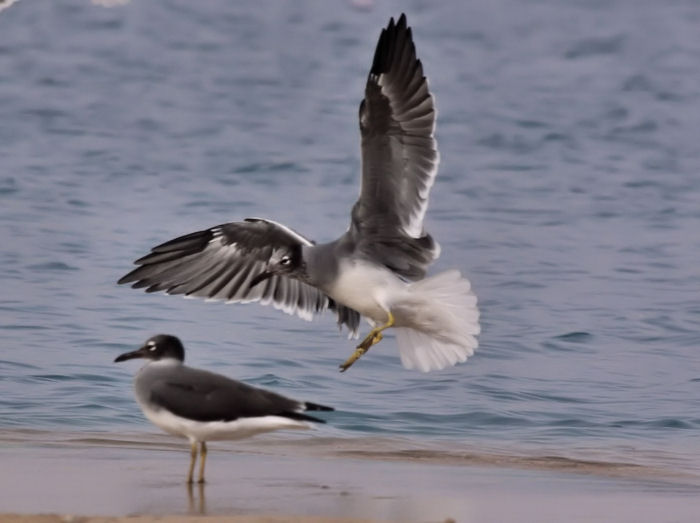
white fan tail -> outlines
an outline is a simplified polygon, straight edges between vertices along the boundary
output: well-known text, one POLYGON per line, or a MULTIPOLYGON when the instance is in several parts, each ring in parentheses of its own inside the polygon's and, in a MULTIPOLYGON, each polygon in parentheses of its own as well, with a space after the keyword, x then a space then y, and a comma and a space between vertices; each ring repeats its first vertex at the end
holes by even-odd
POLYGON ((470 282, 455 270, 450 270, 409 285, 408 296, 398 304, 399 314, 405 321, 397 322, 397 341, 403 366, 408 369, 416 369, 423 372, 442 369, 464 361, 473 354, 478 345, 476 337, 480 332, 479 315, 476 295, 472 292, 470 282))

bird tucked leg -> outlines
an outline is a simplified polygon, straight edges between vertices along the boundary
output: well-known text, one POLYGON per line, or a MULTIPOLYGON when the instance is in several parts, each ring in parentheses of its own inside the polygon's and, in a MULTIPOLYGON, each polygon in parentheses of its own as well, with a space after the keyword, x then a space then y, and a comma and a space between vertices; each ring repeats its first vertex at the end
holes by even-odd
POLYGON ((346 371, 351 366, 364 354, 368 351, 370 347, 381 341, 383 337, 382 331, 393 326, 395 320, 393 314, 389 311, 387 311, 388 319, 386 323, 371 330, 370 332, 357 347, 353 354, 342 364, 340 366, 341 372, 346 371))
POLYGON ((206 442, 202 441, 200 447, 200 465, 198 483, 202 484, 205 482, 204 477, 205 462, 207 454, 207 449, 206 442))
POLYGON ((193 473, 197 456, 198 450, 196 441, 191 441, 191 458, 187 482, 189 484, 193 483, 193 473))

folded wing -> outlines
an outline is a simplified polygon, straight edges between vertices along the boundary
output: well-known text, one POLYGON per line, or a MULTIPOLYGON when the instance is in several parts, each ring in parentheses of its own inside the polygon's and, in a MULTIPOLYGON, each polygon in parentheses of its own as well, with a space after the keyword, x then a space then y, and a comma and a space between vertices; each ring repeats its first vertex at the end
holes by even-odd
POLYGON ((220 421, 232 421, 243 418, 269 416, 274 415, 293 419, 322 422, 324 421, 302 413, 306 408, 305 404, 266 390, 256 388, 220 375, 197 369, 181 367, 167 376, 153 382, 150 388, 150 400, 153 404, 185 418, 203 422, 220 421))

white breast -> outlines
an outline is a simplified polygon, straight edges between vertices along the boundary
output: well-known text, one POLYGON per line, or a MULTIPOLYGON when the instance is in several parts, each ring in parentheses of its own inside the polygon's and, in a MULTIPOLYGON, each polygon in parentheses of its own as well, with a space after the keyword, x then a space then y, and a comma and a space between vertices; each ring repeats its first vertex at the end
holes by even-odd
POLYGON ((357 311, 362 315, 376 323, 385 323, 388 318, 387 311, 391 309, 391 305, 406 292, 406 283, 401 280, 393 273, 386 268, 360 261, 342 261, 338 277, 328 289, 329 296, 338 302, 357 311))
POLYGON ((173 435, 186 437, 192 441, 235 440, 247 438, 261 433, 284 429, 306 429, 311 428, 308 423, 279 416, 265 416, 250 418, 242 418, 231 421, 224 421, 202 422, 179 417, 164 409, 156 410, 145 405, 141 404, 142 410, 149 420, 164 431, 173 435))

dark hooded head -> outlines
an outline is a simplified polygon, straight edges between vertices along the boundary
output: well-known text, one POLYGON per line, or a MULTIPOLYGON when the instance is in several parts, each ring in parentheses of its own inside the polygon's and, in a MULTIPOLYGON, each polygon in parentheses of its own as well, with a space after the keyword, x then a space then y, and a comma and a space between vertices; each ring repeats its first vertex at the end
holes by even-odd
POLYGON ((301 244, 294 244, 286 247, 279 247, 273 250, 264 271, 253 278, 250 283, 251 288, 263 281, 275 275, 290 276, 297 276, 303 271, 302 254, 302 248, 301 244))
POLYGON ((135 351, 124 353, 117 357, 114 361, 119 362, 125 361, 130 359, 141 358, 156 361, 164 359, 174 359, 181 362, 184 361, 185 354, 183 345, 177 337, 171 335, 159 334, 148 339, 142 347, 135 351))

